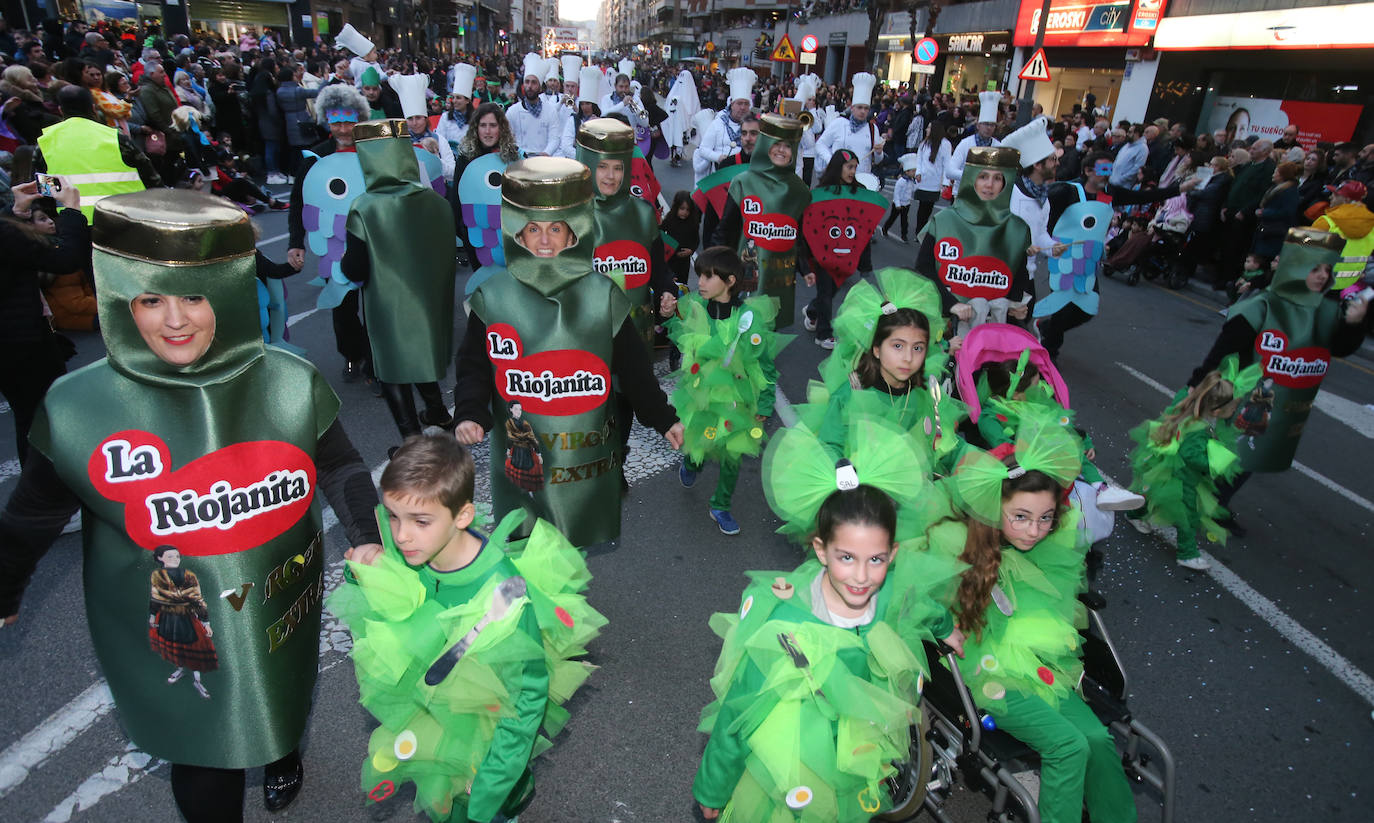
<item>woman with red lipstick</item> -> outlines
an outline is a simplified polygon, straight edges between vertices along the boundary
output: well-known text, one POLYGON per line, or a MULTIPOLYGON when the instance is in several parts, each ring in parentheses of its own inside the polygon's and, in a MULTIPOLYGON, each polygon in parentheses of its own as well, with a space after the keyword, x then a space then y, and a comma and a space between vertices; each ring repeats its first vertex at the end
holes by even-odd
POLYGON ((1081 443, 1059 422, 1033 413, 1023 420, 1015 442, 987 452, 970 448, 951 479, 952 493, 963 516, 936 524, 928 531, 929 555, 959 572, 959 586, 949 603, 966 640, 959 667, 978 707, 989 713, 999 728, 1032 747, 1041 757, 1040 818, 1047 823, 1080 823, 1085 802, 1091 823, 1133 823, 1136 819, 1135 801, 1111 735, 1075 690, 1083 670, 1078 629, 1085 619, 1077 595, 1085 589, 1085 554, 1088 544, 1077 528, 1078 513, 1068 507, 1066 492, 1080 471, 1081 443))
MULTIPOLYGON (((783 819, 822 823, 867 823, 874 815, 894 809, 886 782, 909 757, 910 735, 926 670, 922 641, 940 636, 957 649, 963 642, 947 610, 927 594, 937 584, 930 555, 916 550, 898 551, 902 536, 898 510, 916 506, 929 489, 929 480, 908 468, 918 459, 911 440, 885 422, 869 421, 859 425, 851 458, 835 463, 805 426, 787 428, 774 437, 765 456, 764 487, 773 510, 786 521, 785 530, 805 541, 814 557, 791 572, 752 572, 737 614, 716 615, 711 622, 725 638, 712 686, 718 699, 703 711, 700 729, 710 734, 692 789, 706 820, 727 819, 735 823, 763 823, 783 819)), ((944 572, 952 589, 954 569, 944 572)))

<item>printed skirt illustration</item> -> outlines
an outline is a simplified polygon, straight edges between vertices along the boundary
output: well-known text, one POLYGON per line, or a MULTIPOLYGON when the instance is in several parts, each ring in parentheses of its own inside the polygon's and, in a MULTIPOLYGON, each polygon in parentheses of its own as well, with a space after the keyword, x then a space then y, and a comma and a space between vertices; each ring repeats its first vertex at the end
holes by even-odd
POLYGON ((149 612, 149 637, 151 649, 167 662, 176 667, 166 680, 170 684, 176 684, 189 669, 193 674, 192 685, 202 698, 209 699, 210 694, 202 682, 202 672, 217 670, 218 663, 207 605, 202 595, 196 574, 181 566, 181 554, 175 547, 165 545, 157 548, 153 556, 159 567, 151 576, 151 594, 149 612))

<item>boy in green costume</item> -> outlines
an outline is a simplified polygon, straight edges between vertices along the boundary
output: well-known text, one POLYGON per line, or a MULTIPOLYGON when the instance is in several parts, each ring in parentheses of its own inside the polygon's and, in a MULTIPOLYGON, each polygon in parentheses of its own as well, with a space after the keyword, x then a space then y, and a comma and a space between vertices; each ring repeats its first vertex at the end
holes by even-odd
POLYGON ((408 438, 389 463, 381 478, 383 504, 377 510, 385 545, 349 550, 348 584, 330 597, 329 608, 349 625, 355 639, 353 654, 362 704, 382 723, 371 737, 361 779, 363 790, 372 802, 386 801, 407 779, 416 785, 415 809, 436 821, 509 822, 531 801, 535 789, 528 762, 548 748, 569 717, 562 705, 595 668, 578 658, 607 621, 582 596, 590 577, 583 556, 545 522, 537 523, 528 541, 511 542, 511 535, 527 516, 519 509, 506 516, 488 539, 474 528, 474 465, 466 449, 445 434, 408 438))

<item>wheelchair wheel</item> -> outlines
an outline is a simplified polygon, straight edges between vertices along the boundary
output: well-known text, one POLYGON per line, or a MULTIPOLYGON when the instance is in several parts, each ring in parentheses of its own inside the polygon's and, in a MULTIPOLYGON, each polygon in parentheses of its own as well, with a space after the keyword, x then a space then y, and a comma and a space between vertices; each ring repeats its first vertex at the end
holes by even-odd
POLYGON ((1139 265, 1134 265, 1127 270, 1126 284, 1130 286, 1136 286, 1140 282, 1141 276, 1139 265))
POLYGON ((1166 283, 1167 287, 1174 290, 1182 289, 1187 283, 1189 279, 1187 273, 1178 267, 1174 267, 1169 273, 1166 283))
POLYGON ((932 763, 931 749, 927 736, 930 721, 924 716, 919 726, 913 726, 911 732, 910 759, 899 766, 898 773, 886 781, 889 793, 893 801, 893 808, 888 812, 875 816, 873 820, 885 823, 906 823, 915 819, 923 807, 927 785, 931 775, 932 763))

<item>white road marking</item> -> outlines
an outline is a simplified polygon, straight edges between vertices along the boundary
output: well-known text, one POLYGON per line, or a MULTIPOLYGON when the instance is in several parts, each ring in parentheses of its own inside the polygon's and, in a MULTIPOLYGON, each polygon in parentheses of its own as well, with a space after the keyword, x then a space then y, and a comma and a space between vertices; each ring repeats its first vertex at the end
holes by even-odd
POLYGON ((21 473, 21 468, 17 458, 14 458, 0 462, 0 481, 17 476, 21 473))
MULTIPOLYGON (((1211 565, 1207 573, 1223 588, 1234 596, 1298 649, 1308 654, 1368 703, 1374 706, 1374 679, 1284 612, 1272 601, 1257 591, 1210 553, 1202 549, 1201 554, 1211 565)), ((1373 512, 1374 504, 1297 462, 1292 465, 1300 472, 1373 512)), ((1118 365, 1140 381, 1171 398, 1174 393, 1150 377, 1127 365, 1118 361, 1118 365)), ((1166 542, 1176 547, 1176 538, 1169 534, 1156 531, 1166 542)))
MULTIPOLYGON (((1294 461, 1291 466, 1300 473, 1314 480, 1323 486, 1369 512, 1374 513, 1374 503, 1351 490, 1322 475, 1304 464, 1294 461)), ((1119 361, 1117 365, 1142 382, 1168 397, 1172 398, 1175 393, 1162 384, 1130 366, 1119 361)), ((1323 395, 1319 394, 1318 399, 1323 395)))
POLYGON ((1316 397, 1314 404, 1316 408, 1324 412, 1366 438, 1374 439, 1374 409, 1367 405, 1357 403, 1326 391, 1320 391, 1316 397))
POLYGON ((0 755, 0 799, 17 787, 37 768, 113 709, 114 702, 105 680, 101 679, 93 684, 66 705, 54 713, 19 740, 9 746, 0 755))
POLYGON ((257 243, 257 247, 259 248, 289 237, 289 232, 263 239, 257 243))
POLYGON ((166 761, 155 759, 130 745, 126 753, 111 758, 102 770, 91 775, 71 794, 50 811, 42 823, 67 823, 77 813, 90 809, 106 796, 115 793, 139 780, 147 774, 161 767, 166 761))
POLYGON ((287 327, 292 327, 298 322, 312 315, 320 310, 318 307, 290 316, 287 322, 287 327))
POLYGON ((0 414, 7 413, 11 410, 8 402, 0 401, 0 414))

